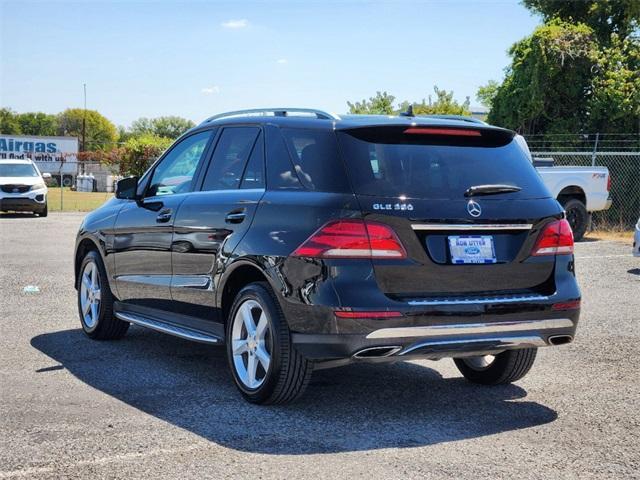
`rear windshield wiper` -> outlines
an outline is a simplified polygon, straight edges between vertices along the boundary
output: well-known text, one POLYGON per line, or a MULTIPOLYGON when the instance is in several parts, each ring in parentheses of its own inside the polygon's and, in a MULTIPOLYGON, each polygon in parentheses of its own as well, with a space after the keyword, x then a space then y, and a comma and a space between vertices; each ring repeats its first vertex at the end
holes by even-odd
POLYGON ((517 192, 521 190, 521 187, 516 186, 512 185, 500 184, 489 184, 485 185, 478 185, 469 187, 464 194, 467 198, 468 197, 479 195, 489 195, 503 193, 513 192, 517 192))

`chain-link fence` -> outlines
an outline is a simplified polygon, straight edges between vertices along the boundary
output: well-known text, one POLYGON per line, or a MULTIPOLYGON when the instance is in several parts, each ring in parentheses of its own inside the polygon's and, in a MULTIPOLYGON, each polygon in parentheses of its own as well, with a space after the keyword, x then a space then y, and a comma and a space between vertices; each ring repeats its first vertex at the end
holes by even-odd
POLYGON ((636 223, 640 214, 640 151, 632 152, 628 151, 606 152, 601 151, 597 152, 533 151, 534 158, 553 158, 555 166, 606 166, 611 174, 611 191, 612 205, 609 210, 594 213, 592 219, 592 228, 597 229, 629 229, 636 223))
POLYGON ((56 187, 65 187, 74 190, 92 192, 113 192, 113 186, 116 178, 120 178, 118 165, 108 165, 100 162, 90 161, 67 161, 48 164, 36 162, 42 172, 46 172, 50 174, 49 186, 56 187))
POLYGON ((636 153, 640 152, 640 134, 636 133, 592 133, 588 134, 539 134, 525 135, 529 148, 534 152, 632 152, 636 153))
POLYGON ((80 161, 66 161, 47 164, 38 163, 41 170, 50 174, 51 178, 46 181, 49 187, 48 202, 50 211, 92 211, 113 196, 116 181, 120 178, 117 165, 106 165, 100 162, 80 161))

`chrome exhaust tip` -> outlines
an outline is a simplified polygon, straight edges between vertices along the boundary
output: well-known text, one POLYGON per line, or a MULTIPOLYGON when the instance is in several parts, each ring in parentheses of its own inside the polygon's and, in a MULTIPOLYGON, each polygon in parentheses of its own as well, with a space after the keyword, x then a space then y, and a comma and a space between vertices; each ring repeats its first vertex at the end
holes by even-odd
POLYGON ((359 351, 352 356, 358 359, 381 358, 388 357, 393 355, 399 352, 403 348, 400 346, 379 346, 375 347, 370 347, 359 351))
POLYGON ((550 336, 548 339, 549 344, 555 346, 563 345, 566 344, 570 343, 573 341, 573 337, 570 335, 556 335, 554 336, 550 336))

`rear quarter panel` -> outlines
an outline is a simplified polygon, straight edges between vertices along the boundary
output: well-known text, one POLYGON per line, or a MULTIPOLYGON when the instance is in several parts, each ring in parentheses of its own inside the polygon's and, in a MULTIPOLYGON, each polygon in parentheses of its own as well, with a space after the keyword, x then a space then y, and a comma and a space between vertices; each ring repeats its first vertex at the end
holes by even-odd
MULTIPOLYGON (((324 260, 290 257, 291 253, 328 220, 336 218, 361 218, 361 213, 357 200, 352 194, 326 193, 321 192, 276 190, 266 192, 259 205, 251 227, 228 261, 218 289, 218 295, 222 294, 226 281, 237 266, 248 263, 256 265, 269 277, 271 285, 280 299, 290 327, 294 331, 312 330, 318 332, 331 330, 331 325, 327 325, 327 314, 331 306, 339 306, 340 302, 333 284, 334 277, 340 274, 324 260), (325 307, 309 309, 309 305, 321 305, 325 307)), ((372 263, 367 260, 365 275, 372 275, 372 263)))

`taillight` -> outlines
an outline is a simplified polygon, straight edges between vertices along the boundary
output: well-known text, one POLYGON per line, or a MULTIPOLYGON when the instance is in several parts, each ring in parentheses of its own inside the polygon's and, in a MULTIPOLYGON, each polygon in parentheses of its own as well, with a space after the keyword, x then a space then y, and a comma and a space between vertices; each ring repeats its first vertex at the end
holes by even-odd
POLYGON ((608 174, 607 179, 607 192, 610 192, 611 188, 612 179, 610 174, 608 174))
POLYGON ((432 128, 416 127, 412 127, 404 130, 404 134, 432 135, 460 136, 468 136, 477 137, 481 136, 481 132, 477 130, 465 129, 443 128, 436 127, 432 128))
POLYGON ((325 258, 382 258, 393 259, 406 258, 406 252, 395 233, 389 226, 375 222, 368 222, 358 219, 346 219, 330 221, 314 233, 300 246, 293 252, 291 256, 325 258))
POLYGON ((550 222, 540 234, 532 251, 532 255, 537 256, 564 254, 572 254, 574 249, 574 243, 573 234, 570 225, 566 219, 550 222))
POLYGON ((581 301, 579 300, 574 300, 572 301, 571 301, 555 303, 552 305, 552 310, 557 311, 575 310, 580 309, 581 305, 581 301))

